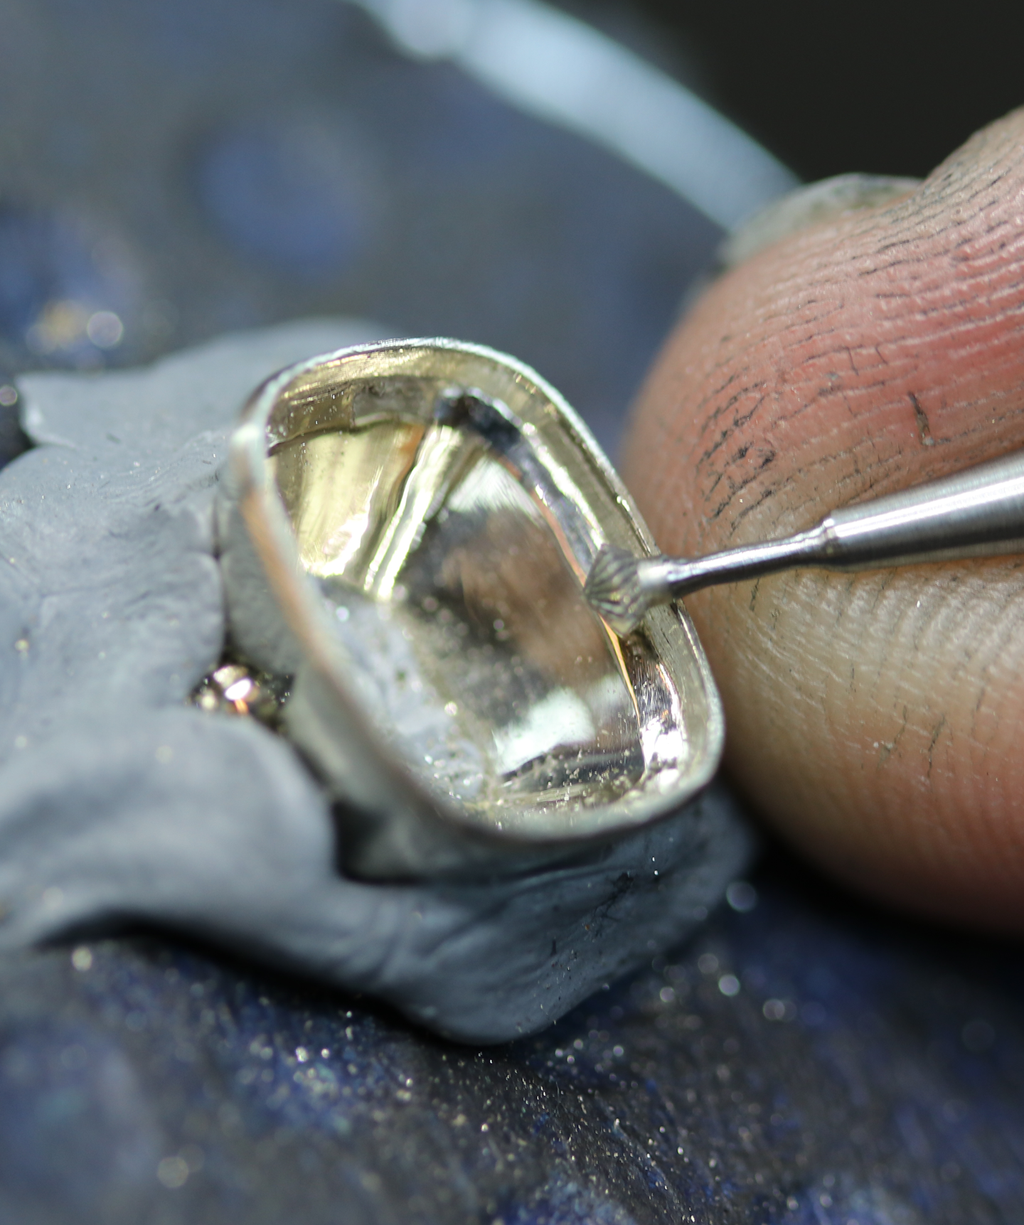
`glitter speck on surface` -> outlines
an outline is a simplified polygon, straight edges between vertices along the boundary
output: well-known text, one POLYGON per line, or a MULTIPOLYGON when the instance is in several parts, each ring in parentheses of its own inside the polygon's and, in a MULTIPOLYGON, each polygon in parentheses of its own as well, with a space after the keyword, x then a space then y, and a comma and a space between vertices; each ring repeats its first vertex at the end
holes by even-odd
POLYGON ((728 886, 726 892, 726 900, 731 908, 740 913, 746 913, 754 908, 757 904, 757 890, 747 881, 735 881, 728 886))
POLYGON ((178 1189, 184 1185, 189 1175, 189 1168, 187 1163, 181 1156, 170 1156, 162 1159, 159 1163, 157 1169, 157 1177, 162 1185, 169 1189, 178 1189))
POLYGON ((72 964, 77 971, 85 972, 91 969, 93 964, 93 956, 91 950, 85 946, 79 946, 72 951, 71 958, 72 964))
POLYGON ((86 333, 90 341, 99 348, 104 350, 114 348, 121 343, 124 333, 124 326, 119 316, 112 311, 102 310, 94 313, 90 316, 86 325, 86 333))

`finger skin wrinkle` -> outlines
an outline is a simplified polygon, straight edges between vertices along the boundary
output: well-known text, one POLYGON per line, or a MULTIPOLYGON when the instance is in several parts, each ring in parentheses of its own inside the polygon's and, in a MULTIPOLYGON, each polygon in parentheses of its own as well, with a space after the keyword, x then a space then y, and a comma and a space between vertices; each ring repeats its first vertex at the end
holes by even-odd
MULTIPOLYGON (((916 190, 883 208, 845 213, 763 250, 712 285, 670 339, 636 400, 624 457, 624 474, 661 548, 688 556, 810 527, 831 510, 953 472, 1020 447, 1024 434, 1024 113, 1015 113, 971 139, 916 190)), ((1019 745, 1024 712, 1024 562, 1006 557, 847 575, 805 570, 700 592, 686 600, 722 693, 728 720, 727 764, 734 778, 769 819, 831 871, 871 894, 933 915, 1024 932, 1024 756, 1019 745)))
POLYGON ((909 707, 904 704, 902 712, 902 722, 899 729, 891 741, 881 745, 876 768, 880 772, 896 751, 900 741, 906 731, 909 718, 909 707))

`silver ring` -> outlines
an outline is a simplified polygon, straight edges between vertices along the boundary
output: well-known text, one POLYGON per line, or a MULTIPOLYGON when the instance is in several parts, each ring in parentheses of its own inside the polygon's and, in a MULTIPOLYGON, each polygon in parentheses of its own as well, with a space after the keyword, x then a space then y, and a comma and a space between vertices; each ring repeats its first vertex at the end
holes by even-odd
POLYGON ((342 859, 349 872, 372 879, 516 872, 632 830, 674 810, 710 780, 723 750, 724 722, 714 682, 690 621, 677 605, 652 608, 635 634, 620 639, 587 605, 581 586, 600 547, 608 543, 647 557, 655 546, 627 491, 585 426, 555 390, 524 364, 480 345, 435 339, 394 341, 343 350, 289 367, 252 395, 233 435, 218 499, 218 532, 230 638, 239 657, 277 678, 291 678, 283 728, 340 802, 342 859))

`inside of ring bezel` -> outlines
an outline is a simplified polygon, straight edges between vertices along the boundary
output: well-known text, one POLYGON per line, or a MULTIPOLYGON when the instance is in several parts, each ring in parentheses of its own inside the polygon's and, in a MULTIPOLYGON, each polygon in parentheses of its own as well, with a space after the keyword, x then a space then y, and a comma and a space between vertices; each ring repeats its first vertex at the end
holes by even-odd
MULTIPOLYGON (((570 498, 590 530, 581 555, 561 541, 563 569, 575 591, 571 622, 590 625, 620 679, 629 708, 630 744, 613 744, 616 733, 594 716, 595 702, 589 691, 564 693, 567 669, 552 662, 550 650, 529 660, 534 672, 556 673, 561 680, 527 696, 525 709, 486 733, 500 745, 504 770, 490 770, 492 786, 476 792, 452 786, 451 771, 422 771, 418 758, 435 756, 422 745, 392 739, 392 745, 425 788, 478 823, 529 837, 638 820, 707 781, 718 755, 714 740, 714 697, 708 694, 706 668, 691 633, 679 633, 679 617, 672 609, 657 609, 637 636, 621 641, 587 607, 579 590, 593 556, 604 541, 643 551, 634 521, 624 512, 618 489, 609 486, 607 466, 544 388, 488 358, 428 350, 410 350, 398 362, 371 352, 327 362, 298 374, 279 394, 267 417, 268 456, 294 527, 300 537, 303 490, 293 497, 280 483, 281 464, 289 452, 304 451, 299 468, 310 468, 309 453, 398 426, 429 431, 437 397, 453 388, 471 387, 501 398, 521 421, 534 454, 570 498), (550 744, 552 751, 520 762, 544 742, 537 726, 541 708, 567 744, 550 744), (603 763, 619 759, 627 765, 606 785, 600 785, 603 763), (516 793, 513 783, 533 770, 536 786, 516 793), (537 767, 538 756, 555 759, 549 770, 537 767), (585 752, 590 711, 591 751, 585 752), (511 785, 514 803, 503 802, 511 785)), ((378 701, 371 686, 362 693, 370 715, 387 728, 397 713, 378 701)), ((325 575, 309 564, 309 542, 299 539, 304 568, 318 582, 338 578, 345 587, 347 574, 325 575)), ((612 722, 621 729, 624 707, 621 693, 612 722)), ((405 616, 409 588, 400 582, 402 610, 405 616)), ((596 685, 614 689, 606 668, 596 685)), ((478 609, 469 618, 477 648, 478 609)), ((434 650, 419 621, 413 629, 424 634, 423 649, 434 650)), ((350 656, 356 653, 361 637, 347 643, 350 656)), ((441 709, 461 704, 451 696, 441 709)))

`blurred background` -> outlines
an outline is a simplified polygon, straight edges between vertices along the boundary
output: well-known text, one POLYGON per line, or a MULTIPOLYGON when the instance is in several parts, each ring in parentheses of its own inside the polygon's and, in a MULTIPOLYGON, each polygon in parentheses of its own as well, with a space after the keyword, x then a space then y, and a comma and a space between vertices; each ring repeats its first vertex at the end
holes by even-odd
MULTIPOLYGON (((628 72, 604 98, 599 83, 615 76, 576 26, 558 27, 540 6, 449 0, 365 0, 367 10, 328 0, 0 0, 0 379, 26 367, 127 365, 226 331, 309 314, 351 314, 374 320, 388 333, 456 336, 495 345, 533 364, 585 414, 606 446, 614 449, 626 404, 692 282, 710 266, 724 226, 795 182, 850 170, 922 175, 975 129, 1017 102, 1023 11, 1009 4, 973 6, 970 20, 944 21, 915 3, 871 0, 844 14, 799 0, 773 7, 740 0, 683 4, 659 0, 574 5, 572 12, 668 76, 641 88, 628 72), (766 153, 686 108, 673 118, 663 89, 670 76, 754 136, 766 153), (460 35, 481 9, 498 15, 489 48, 459 57, 460 35), (600 137, 617 124, 614 151, 600 137)), ((17 447, 8 392, 0 392, 2 454, 17 447)))
POLYGON ((808 181, 850 171, 922 177, 977 129, 1024 102, 1024 82, 1019 53, 1024 35, 1024 8, 1004 0, 983 0, 968 7, 927 5, 917 0, 862 0, 854 5, 826 5, 810 0, 788 0, 768 5, 749 0, 680 3, 676 0, 638 0, 638 8, 677 49, 697 85, 714 103, 808 181))

